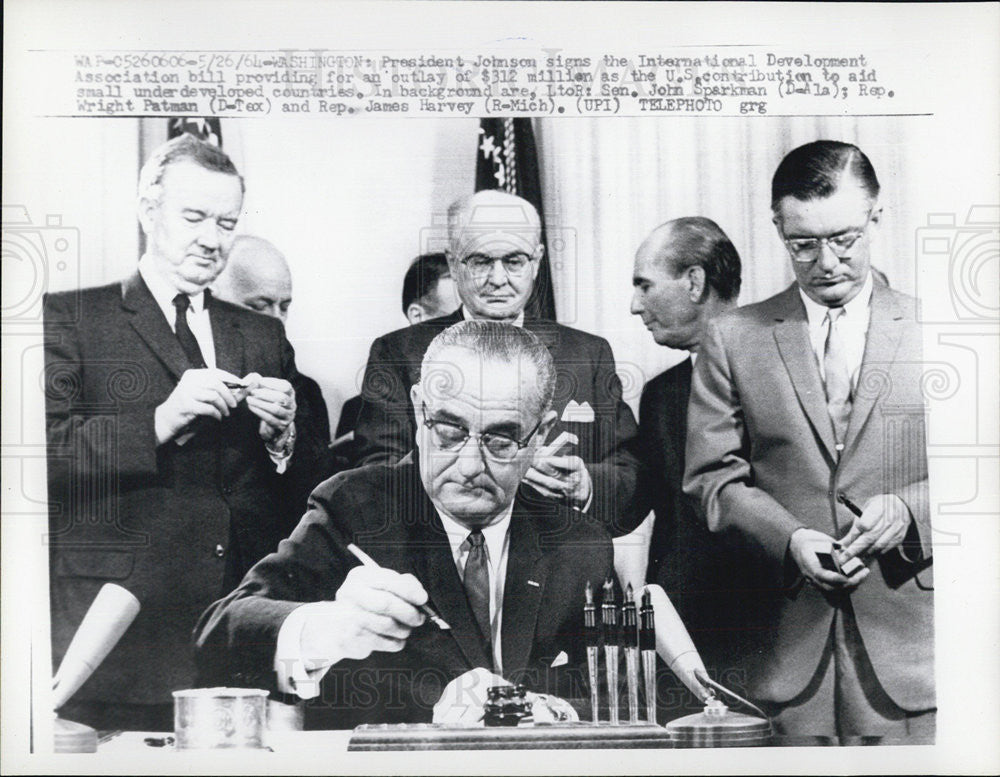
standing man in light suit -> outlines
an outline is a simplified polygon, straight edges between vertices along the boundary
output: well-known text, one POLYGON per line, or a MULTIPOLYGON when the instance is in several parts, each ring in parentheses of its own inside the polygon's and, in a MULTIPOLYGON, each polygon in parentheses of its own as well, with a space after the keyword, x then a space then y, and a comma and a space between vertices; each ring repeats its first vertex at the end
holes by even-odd
POLYGON ((736 532, 759 575, 755 607, 747 612, 740 651, 751 697, 765 704, 780 734, 838 737, 843 745, 865 736, 910 743, 933 741, 935 718, 932 569, 923 401, 920 389, 921 343, 914 299, 873 282, 870 261, 871 235, 881 220, 878 179, 867 157, 854 145, 823 140, 792 150, 779 165, 772 182, 773 221, 790 255, 796 283, 773 298, 719 316, 710 323, 695 370, 689 410, 685 491, 700 499, 710 530, 736 532), (837 500, 841 492, 860 508, 860 517, 837 500))

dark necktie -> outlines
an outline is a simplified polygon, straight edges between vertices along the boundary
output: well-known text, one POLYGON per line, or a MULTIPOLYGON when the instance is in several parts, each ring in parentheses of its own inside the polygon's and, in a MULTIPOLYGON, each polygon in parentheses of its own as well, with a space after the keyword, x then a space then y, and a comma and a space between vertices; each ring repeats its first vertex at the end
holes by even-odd
POLYGON ((196 339, 193 334, 188 323, 186 313, 191 304, 189 298, 186 294, 178 293, 172 301, 176 310, 175 331, 182 348, 193 368, 199 369, 207 366, 196 339))
POLYGON ((480 530, 472 531, 466 540, 469 549, 464 570, 463 582, 467 597, 481 633, 487 644, 487 654, 492 661, 492 640, 490 614, 490 592, 488 562, 484 536, 480 530))
POLYGON ((844 312, 844 308, 830 308, 827 312, 828 330, 824 352, 825 385, 828 410, 834 430, 838 450, 842 450, 851 411, 851 382, 844 342, 839 326, 844 312))

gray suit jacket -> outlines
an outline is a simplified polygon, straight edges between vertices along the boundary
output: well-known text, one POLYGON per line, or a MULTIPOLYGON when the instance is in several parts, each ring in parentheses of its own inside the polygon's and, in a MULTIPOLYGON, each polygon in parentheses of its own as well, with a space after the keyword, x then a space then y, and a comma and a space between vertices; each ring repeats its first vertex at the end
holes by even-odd
POLYGON ((685 490, 700 499, 710 529, 737 531, 756 576, 755 606, 747 610, 741 655, 750 694, 763 701, 784 702, 803 690, 818 666, 835 609, 824 594, 804 583, 786 554, 791 533, 799 527, 813 528, 837 538, 845 535, 854 517, 834 498, 841 489, 860 505, 875 494, 895 493, 906 503, 914 520, 901 553, 896 549, 869 562, 873 574, 849 595, 861 634, 877 676, 892 699, 907 711, 934 707, 931 554, 920 333, 914 299, 876 283, 873 293, 867 342, 843 452, 838 458, 819 370, 808 338, 806 313, 795 285, 767 300, 718 317, 710 325, 694 374, 688 421, 685 490))

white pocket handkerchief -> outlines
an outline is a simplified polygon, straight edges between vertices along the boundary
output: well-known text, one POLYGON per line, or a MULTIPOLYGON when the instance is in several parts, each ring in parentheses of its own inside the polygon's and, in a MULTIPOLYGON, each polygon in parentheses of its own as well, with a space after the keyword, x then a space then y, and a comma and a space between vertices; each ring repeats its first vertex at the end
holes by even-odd
POLYGON ((595 419, 594 412, 588 402, 577 403, 575 400, 571 400, 566 406, 560 419, 564 422, 593 423, 595 419))
POLYGON ((564 651, 560 651, 551 664, 549 668, 553 668, 565 665, 568 663, 568 654, 564 651))

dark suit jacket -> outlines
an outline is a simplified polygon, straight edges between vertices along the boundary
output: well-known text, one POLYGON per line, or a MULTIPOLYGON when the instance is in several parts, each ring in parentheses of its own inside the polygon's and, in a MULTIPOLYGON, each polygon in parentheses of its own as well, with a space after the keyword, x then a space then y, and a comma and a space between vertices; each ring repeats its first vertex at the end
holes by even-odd
POLYGON ((826 595, 787 574, 798 569, 786 556, 790 535, 799 527, 813 528, 838 539, 846 533, 854 517, 834 498, 841 489, 860 505, 881 492, 899 495, 914 519, 906 549, 910 562, 897 549, 869 561, 871 575, 849 595, 860 633, 879 681, 894 702, 908 711, 934 707, 931 542, 922 391, 921 337, 913 299, 876 282, 872 295, 870 327, 843 451, 838 458, 818 367, 809 341, 805 309, 795 285, 768 300, 719 316, 710 323, 694 373, 689 412, 685 490, 699 497, 710 529, 736 531, 756 565, 758 583, 753 608, 747 611, 743 653, 751 696, 765 702, 786 702, 802 691, 816 670, 828 636, 834 609, 826 595))
MULTIPOLYGON (((594 497, 589 512, 603 520, 614 537, 633 530, 645 516, 636 509, 635 494, 638 460, 630 448, 637 430, 634 415, 622 399, 622 390, 609 344, 602 338, 547 320, 526 319, 524 325, 548 347, 555 363, 557 377, 553 408, 560 416, 548 438, 553 440, 563 429, 577 434, 580 443, 573 452, 584 460, 592 477, 594 497), (561 420, 569 401, 590 405, 593 422, 561 420)), ((355 431, 359 464, 396 462, 413 447, 416 424, 409 396, 410 387, 419 381, 421 360, 432 339, 447 327, 464 320, 461 307, 452 314, 398 330, 376 339, 371 348, 362 389, 363 403, 355 431)))
MULTIPOLYGON (((173 441, 156 445, 153 410, 169 396, 188 363, 175 335, 138 273, 122 283, 45 297, 47 426, 49 457, 51 610, 54 663, 58 664, 74 632, 101 585, 109 581, 122 585, 139 599, 142 610, 117 647, 78 694, 80 700, 138 703, 170 703, 170 691, 190 687, 195 675, 189 635, 202 610, 235 585, 251 565, 274 548, 293 526, 282 503, 285 476, 310 460, 310 423, 303 419, 294 456, 286 475, 278 475, 258 433, 259 421, 242 402, 223 422, 199 418, 194 436, 180 447, 173 441)), ((251 371, 299 383, 291 348, 278 321, 215 299, 207 300, 218 367, 241 376, 251 371)))
MULTIPOLYGON (((251 570, 238 589, 207 611, 197 629, 198 659, 205 684, 224 683, 276 689, 273 665, 277 634, 286 616, 302 602, 331 600, 357 560, 343 549, 352 540, 384 567, 415 575, 428 591, 430 602, 452 628, 442 631, 429 621, 412 632, 403 652, 373 654, 364 661, 341 661, 325 676, 320 697, 306 706, 312 717, 319 715, 323 722, 310 721, 310 726, 344 727, 362 722, 427 722, 445 684, 469 669, 490 664, 463 589, 442 524, 419 479, 417 464, 408 462, 363 467, 334 476, 312 494, 312 507, 288 540, 251 570)), ((592 519, 549 502, 540 509, 518 499, 512 515, 501 633, 504 676, 533 690, 579 699, 586 698, 586 657, 582 631, 585 584, 589 579, 596 587, 612 570, 612 546, 606 531, 592 519), (563 650, 570 660, 564 667, 550 667, 563 650)))
POLYGON ((638 446, 642 463, 639 488, 643 506, 653 509, 655 515, 649 550, 647 580, 664 588, 688 629, 710 673, 724 684, 742 686, 742 678, 727 676, 733 664, 730 632, 738 626, 743 579, 738 569, 737 556, 722 536, 710 532, 697 512, 697 503, 682 492, 688 404, 691 386, 692 360, 688 358, 647 382, 640 403, 638 446))
POLYGON ((314 488, 334 473, 333 455, 330 449, 330 427, 328 410, 319 385, 315 380, 300 373, 296 387, 296 430, 302 437, 302 445, 297 438, 293 460, 296 466, 289 469, 289 478, 282 478, 288 492, 285 498, 287 535, 305 512, 309 495, 314 488))

